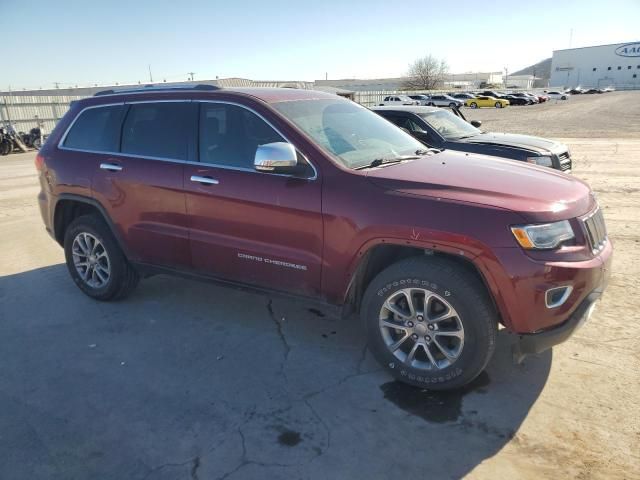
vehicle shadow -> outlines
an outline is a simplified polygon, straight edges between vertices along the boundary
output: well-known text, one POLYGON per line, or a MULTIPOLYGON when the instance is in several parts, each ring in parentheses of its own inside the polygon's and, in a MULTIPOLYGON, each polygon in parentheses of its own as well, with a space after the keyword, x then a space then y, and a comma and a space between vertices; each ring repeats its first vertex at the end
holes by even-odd
POLYGON ((0 478, 221 478, 397 478, 405 475, 435 478, 462 478, 486 459, 496 454, 513 438, 544 387, 552 364, 551 352, 528 358, 518 367, 511 362, 508 336, 501 333, 495 355, 485 372, 469 387, 456 392, 436 393, 403 386, 384 373, 366 350, 360 322, 354 318, 341 321, 319 306, 288 299, 249 293, 214 285, 161 276, 145 279, 129 299, 110 303, 96 302, 83 295, 69 278, 63 264, 0 277, 0 350, 4 355, 0 386, 0 478))

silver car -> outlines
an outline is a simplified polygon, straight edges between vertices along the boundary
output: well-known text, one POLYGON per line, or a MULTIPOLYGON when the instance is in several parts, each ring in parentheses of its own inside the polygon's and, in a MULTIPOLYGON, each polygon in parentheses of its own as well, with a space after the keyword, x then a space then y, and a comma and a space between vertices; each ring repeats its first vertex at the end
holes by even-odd
POLYGON ((429 96, 429 101, 425 104, 430 106, 447 107, 460 107, 464 105, 464 101, 452 97, 448 95, 442 94, 437 94, 429 96))

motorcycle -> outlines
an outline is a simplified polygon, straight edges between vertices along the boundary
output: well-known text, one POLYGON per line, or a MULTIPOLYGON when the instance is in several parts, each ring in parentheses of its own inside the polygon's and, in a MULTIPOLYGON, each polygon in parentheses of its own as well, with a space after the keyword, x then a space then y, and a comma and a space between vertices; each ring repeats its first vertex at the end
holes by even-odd
POLYGON ((20 136, 23 142, 27 147, 32 148, 39 150, 44 140, 44 137, 39 127, 35 127, 30 130, 29 133, 20 132, 20 136))
POLYGON ((4 156, 10 154, 13 150, 13 140, 9 134, 8 129, 4 127, 0 127, 0 155, 4 156))

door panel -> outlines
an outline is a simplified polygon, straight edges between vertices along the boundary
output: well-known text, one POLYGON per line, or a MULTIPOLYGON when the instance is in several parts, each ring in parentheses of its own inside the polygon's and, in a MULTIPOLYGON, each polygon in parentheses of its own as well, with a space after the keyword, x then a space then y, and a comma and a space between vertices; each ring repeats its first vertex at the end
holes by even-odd
POLYGON ((128 106, 122 125, 119 154, 105 155, 94 176, 93 187, 96 196, 109 210, 110 215, 126 242, 132 260, 151 264, 184 269, 190 266, 190 255, 186 217, 185 197, 183 186, 184 162, 195 159, 197 116, 197 106, 188 101, 135 102, 128 106))
MULTIPOLYGON (((190 242, 193 268, 200 272, 239 282, 316 296, 320 288, 322 246, 321 181, 259 172, 252 169, 257 146, 274 142, 287 141, 263 117, 239 105, 211 102, 207 102, 200 105, 199 138, 198 152, 201 165, 186 164, 184 174, 184 184, 186 195, 186 208, 190 224, 190 242)), ((300 163, 307 162, 300 156, 300 163)))
POLYGON ((190 220, 190 237, 193 267, 197 271, 248 284, 311 295, 318 295, 320 287, 322 248, 321 187, 318 181, 254 172, 206 166, 186 165, 184 174, 188 216, 190 220), (192 176, 212 177, 218 184, 202 184, 191 180, 192 176))
POLYGON ((104 156, 100 164, 118 165, 122 169, 118 171, 105 170, 98 167, 93 181, 94 195, 107 209, 114 223, 121 233, 130 253, 135 261, 177 268, 187 268, 190 264, 188 233, 183 185, 183 164, 175 162, 152 160, 121 155, 104 156))

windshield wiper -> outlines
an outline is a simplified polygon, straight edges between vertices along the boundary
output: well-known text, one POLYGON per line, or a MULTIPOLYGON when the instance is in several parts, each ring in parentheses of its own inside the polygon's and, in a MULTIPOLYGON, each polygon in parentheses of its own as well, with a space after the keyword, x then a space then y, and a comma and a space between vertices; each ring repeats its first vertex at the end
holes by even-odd
POLYGON ((398 163, 408 160, 421 158, 421 155, 415 154, 417 155, 408 155, 389 158, 382 158, 374 159, 371 163, 360 166, 353 168, 356 170, 379 167, 379 166, 384 165, 398 163))

